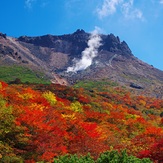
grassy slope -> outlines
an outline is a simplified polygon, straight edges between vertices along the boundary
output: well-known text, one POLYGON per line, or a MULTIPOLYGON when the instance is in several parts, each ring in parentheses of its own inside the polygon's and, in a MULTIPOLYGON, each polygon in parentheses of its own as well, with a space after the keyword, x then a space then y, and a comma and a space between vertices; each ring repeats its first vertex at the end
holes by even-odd
POLYGON ((18 78, 24 83, 26 82, 31 83, 39 83, 48 84, 49 82, 49 81, 42 72, 37 72, 24 67, 18 66, 12 65, 14 66, 0 66, 0 80, 2 80, 6 82, 14 81, 17 77, 18 78))
POLYGON ((107 90, 118 86, 117 82, 116 84, 115 82, 102 80, 103 81, 81 81, 75 84, 74 87, 77 88, 85 88, 83 89, 89 90, 96 89, 98 91, 107 91, 107 90))

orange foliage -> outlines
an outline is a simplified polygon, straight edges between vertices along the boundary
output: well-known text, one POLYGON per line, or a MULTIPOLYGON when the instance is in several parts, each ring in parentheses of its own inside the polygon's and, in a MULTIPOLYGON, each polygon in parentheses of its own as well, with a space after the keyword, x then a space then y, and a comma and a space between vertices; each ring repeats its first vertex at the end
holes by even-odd
MULTIPOLYGON (((162 159, 162 147, 161 147, 163 136, 163 129, 158 125, 162 126, 163 122, 159 115, 163 110, 163 101, 142 96, 135 97, 131 97, 130 93, 121 93, 122 90, 117 88, 114 92, 110 93, 104 92, 95 92, 93 97, 83 89, 78 89, 70 88, 65 86, 53 85, 46 86, 42 85, 33 86, 29 87, 16 85, 9 86, 3 82, 0 82, 0 97, 5 99, 7 105, 12 107, 13 111, 14 120, 16 127, 21 128, 26 144, 23 148, 23 151, 27 162, 33 162, 42 160, 51 161, 53 157, 67 153, 85 155, 89 152, 94 158, 98 157, 100 153, 111 148, 120 150, 126 148, 130 154, 142 157, 146 156, 150 156, 152 160, 162 159), (155 108, 156 115, 149 111, 149 114, 144 114, 143 110, 149 110, 155 108), (32 89, 32 87, 39 89, 39 90, 32 89)), ((19 155, 20 148, 19 143, 14 147, 19 155)))

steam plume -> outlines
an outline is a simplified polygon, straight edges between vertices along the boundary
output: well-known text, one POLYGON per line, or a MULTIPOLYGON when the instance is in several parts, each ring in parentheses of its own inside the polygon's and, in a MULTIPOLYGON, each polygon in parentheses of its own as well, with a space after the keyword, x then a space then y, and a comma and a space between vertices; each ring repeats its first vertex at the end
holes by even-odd
POLYGON ((96 57, 98 53, 98 49, 102 44, 100 43, 101 39, 101 38, 98 33, 99 33, 99 28, 95 28, 95 30, 91 33, 90 40, 89 38, 87 45, 88 43, 88 48, 85 49, 82 53, 82 58, 79 60, 75 60, 75 62, 73 66, 67 68, 67 72, 76 72, 82 70, 84 70, 92 64, 93 58, 95 58, 96 57))

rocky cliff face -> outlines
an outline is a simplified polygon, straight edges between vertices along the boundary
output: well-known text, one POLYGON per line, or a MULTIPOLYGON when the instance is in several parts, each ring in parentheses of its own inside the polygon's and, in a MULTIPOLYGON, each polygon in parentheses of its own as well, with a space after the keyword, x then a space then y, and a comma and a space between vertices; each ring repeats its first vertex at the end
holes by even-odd
MULTIPOLYGON (((32 37, 22 36, 18 38, 18 41, 29 43, 30 43, 36 46, 46 47, 55 49, 55 52, 59 52, 69 54, 74 57, 75 55, 76 57, 80 56, 82 51, 87 47, 87 43, 89 39, 90 35, 83 30, 78 30, 72 34, 69 34, 60 36, 56 36, 48 35, 37 37, 32 37)), ((120 41, 119 37, 116 37, 112 34, 108 35, 101 35, 102 40, 101 42, 102 44, 100 48, 99 47, 99 51, 104 50, 111 52, 116 53, 123 55, 132 55, 132 53, 130 49, 125 41, 121 42, 120 41)))
POLYGON ((57 36, 48 35, 35 37, 22 36, 16 39, 16 38, 9 37, 2 33, 0 33, 0 64, 18 64, 23 66, 27 66, 31 68, 42 70, 54 81, 59 80, 58 74, 67 80, 70 85, 80 80, 99 80, 103 79, 108 80, 112 80, 117 82, 124 86, 128 87, 132 89, 138 89, 138 93, 146 92, 150 92, 149 94, 160 97, 162 98, 163 94, 163 72, 141 61, 135 57, 125 41, 120 41, 119 37, 114 36, 113 34, 105 35, 101 34, 101 45, 98 49, 98 54, 93 60, 91 66, 84 70, 75 73, 71 72, 67 73, 66 71, 68 67, 72 66, 74 64, 74 60, 80 60, 82 56, 82 52, 88 47, 88 41, 90 38, 91 34, 87 33, 83 30, 78 30, 72 34, 68 34, 57 36), (57 75, 57 79, 55 79, 57 75))

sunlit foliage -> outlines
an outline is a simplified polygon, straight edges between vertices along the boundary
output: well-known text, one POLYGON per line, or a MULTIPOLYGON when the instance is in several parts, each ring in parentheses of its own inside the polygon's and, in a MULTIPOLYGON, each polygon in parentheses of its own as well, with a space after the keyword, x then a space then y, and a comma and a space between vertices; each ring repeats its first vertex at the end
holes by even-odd
POLYGON ((129 93, 125 90, 117 87, 108 91, 102 88, 99 90, 93 90, 69 87, 51 84, 52 85, 8 85, 4 82, 0 82, 0 162, 28 162, 47 161, 52 162, 54 158, 62 156, 67 160, 66 154, 76 154, 75 158, 82 155, 83 159, 88 159, 86 157, 90 152, 90 160, 94 161, 101 157, 106 157, 107 153, 101 155, 102 152, 115 150, 120 151, 125 149, 128 155, 132 155, 141 158, 149 157, 152 161, 162 161, 163 151, 162 147, 163 133, 163 118, 160 116, 163 111, 163 100, 141 96, 137 96, 129 93))

